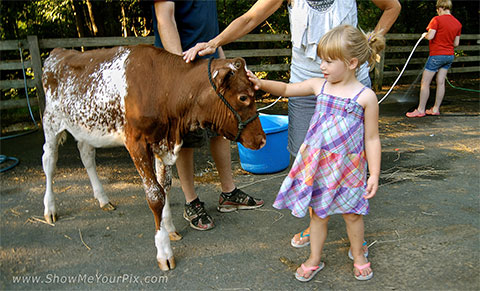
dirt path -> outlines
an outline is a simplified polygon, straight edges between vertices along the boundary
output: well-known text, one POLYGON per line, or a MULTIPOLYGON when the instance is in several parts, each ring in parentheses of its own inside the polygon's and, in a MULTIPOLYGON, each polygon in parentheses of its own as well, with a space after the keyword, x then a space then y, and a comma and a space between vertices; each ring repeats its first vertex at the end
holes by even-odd
POLYGON ((266 206, 258 210, 221 214, 215 210, 219 192, 209 155, 203 150, 197 154, 197 191, 216 223, 216 228, 207 232, 193 231, 182 217, 184 198, 176 179, 172 191, 172 209, 175 225, 184 238, 172 244, 178 267, 171 272, 161 272, 156 265, 153 236, 154 222, 145 200, 140 180, 125 149, 98 149, 97 154, 98 171, 107 193, 118 209, 112 212, 101 211, 93 197, 87 175, 81 164, 76 146, 71 136, 61 149, 55 184, 59 220, 54 227, 41 222, 43 213, 44 176, 41 165, 43 134, 39 132, 13 140, 1 141, 1 154, 20 158, 20 165, 1 175, 0 290, 18 289, 109 290, 113 289, 222 290, 268 290, 327 289, 350 290, 362 289, 381 290, 479 290, 480 284, 477 267, 480 257, 479 183, 480 137, 479 94, 462 94, 446 100, 442 116, 408 120, 403 114, 412 104, 384 104, 381 113, 382 163, 381 186, 378 195, 371 202, 371 214, 366 217, 366 239, 371 244, 370 257, 375 274, 370 282, 358 282, 352 276, 352 262, 347 258, 348 241, 341 216, 332 217, 324 253, 325 268, 311 283, 301 284, 294 279, 293 271, 309 254, 309 249, 294 249, 289 244, 291 236, 308 224, 308 219, 296 219, 286 211, 278 211, 271 207, 285 172, 268 175, 250 175, 240 170, 236 146, 232 144, 237 185, 249 193, 265 200, 266 206), (25 280, 40 280, 34 283, 25 280))

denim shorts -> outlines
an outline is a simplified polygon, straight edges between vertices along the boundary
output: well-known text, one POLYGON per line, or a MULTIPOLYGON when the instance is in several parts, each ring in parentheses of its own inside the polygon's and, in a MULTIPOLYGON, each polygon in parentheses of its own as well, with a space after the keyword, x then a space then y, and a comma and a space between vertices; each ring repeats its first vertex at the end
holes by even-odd
POLYGON ((425 69, 430 71, 432 72, 436 72, 441 68, 448 70, 451 66, 452 63, 454 59, 454 55, 436 55, 432 56, 429 56, 426 63, 425 68, 425 69))

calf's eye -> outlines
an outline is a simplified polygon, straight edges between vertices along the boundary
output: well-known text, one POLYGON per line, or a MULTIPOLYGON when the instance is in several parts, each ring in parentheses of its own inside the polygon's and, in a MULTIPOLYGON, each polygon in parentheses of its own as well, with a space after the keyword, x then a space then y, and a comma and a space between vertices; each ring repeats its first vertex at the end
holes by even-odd
POLYGON ((245 102, 247 100, 247 96, 241 96, 239 97, 240 101, 245 102))

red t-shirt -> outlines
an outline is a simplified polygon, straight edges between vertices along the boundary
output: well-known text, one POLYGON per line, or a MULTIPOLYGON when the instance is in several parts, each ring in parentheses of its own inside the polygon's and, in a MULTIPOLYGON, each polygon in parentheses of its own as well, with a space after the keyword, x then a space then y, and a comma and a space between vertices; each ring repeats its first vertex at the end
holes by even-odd
POLYGON ((432 19, 427 27, 427 31, 431 29, 437 30, 435 36, 429 43, 430 56, 437 55, 454 55, 454 48, 453 44, 456 36, 460 36, 461 32, 462 25, 456 18, 449 14, 444 14, 446 15, 437 16, 432 19))

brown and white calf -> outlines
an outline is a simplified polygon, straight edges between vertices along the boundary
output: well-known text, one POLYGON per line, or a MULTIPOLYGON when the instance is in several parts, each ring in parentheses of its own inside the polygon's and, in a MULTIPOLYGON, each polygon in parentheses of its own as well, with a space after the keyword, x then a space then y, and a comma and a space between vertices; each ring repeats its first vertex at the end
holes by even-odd
POLYGON ((174 269, 175 263, 168 234, 176 232, 171 220, 167 197, 171 184, 171 168, 182 145, 182 137, 189 131, 199 127, 210 128, 229 139, 235 139, 239 130, 239 116, 242 121, 253 119, 241 132, 237 140, 250 149, 260 149, 265 143, 266 138, 256 114, 253 86, 246 76, 246 66, 243 59, 218 59, 211 62, 211 78, 213 85, 209 82, 207 59, 186 64, 181 57, 151 46, 141 45, 93 50, 82 53, 74 50, 54 49, 44 63, 43 82, 46 99, 46 106, 43 119, 45 141, 42 161, 46 179, 45 205, 44 216, 49 223, 56 221, 57 214, 52 186, 52 180, 58 156, 58 147, 68 131, 76 138, 82 161, 90 178, 94 194, 102 208, 114 209, 105 193, 97 174, 95 162, 95 148, 125 145, 141 177, 149 206, 154 216, 156 228, 155 242, 159 267, 163 270, 174 269), (222 94, 232 108, 228 108, 217 94, 222 94))

